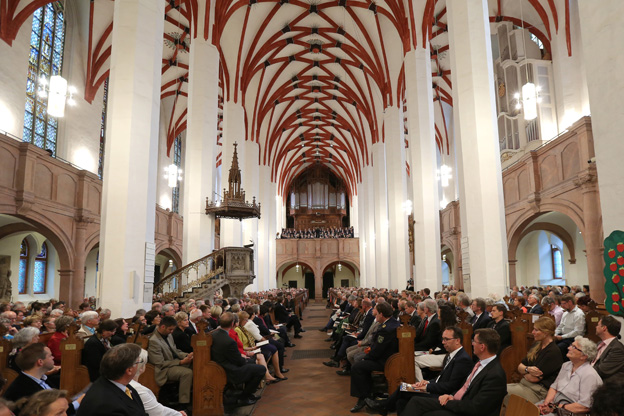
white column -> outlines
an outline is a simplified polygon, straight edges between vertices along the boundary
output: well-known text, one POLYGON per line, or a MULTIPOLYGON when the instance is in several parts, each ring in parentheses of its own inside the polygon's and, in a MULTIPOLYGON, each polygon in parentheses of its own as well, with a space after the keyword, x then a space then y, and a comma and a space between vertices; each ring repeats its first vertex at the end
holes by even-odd
POLYGON ((162 43, 165 3, 148 0, 129 0, 115 3, 110 76, 109 81, 109 102, 102 202, 101 249, 100 267, 102 279, 101 288, 101 304, 112 310, 114 316, 130 316, 139 308, 151 302, 155 254, 154 241, 157 161, 161 75, 162 43))
MULTIPOLYGON (((565 27, 565 13, 559 13, 559 29, 556 34, 553 27, 553 38, 551 42, 553 78, 557 110, 558 132, 563 131, 582 116, 589 113, 589 104, 585 66, 583 59, 583 48, 580 33, 580 24, 578 6, 576 0, 569 3, 570 8, 571 44, 572 55, 568 56, 567 37, 565 27)), ((557 0, 557 9, 565 11, 565 0, 557 0)), ((552 139, 546 137, 542 139, 552 139)))
POLYGON ((362 268, 366 270, 366 275, 367 285, 364 287, 378 287, 376 269, 376 261, 375 210, 374 186, 373 179, 373 167, 369 165, 364 167, 362 171, 363 178, 362 183, 362 194, 365 202, 360 206, 364 208, 363 223, 365 225, 366 245, 360 257, 362 268))
POLYGON ((281 198, 277 198, 277 184, 273 182, 270 182, 270 167, 267 171, 266 179, 269 184, 269 190, 268 194, 272 201, 267 203, 271 208, 269 215, 269 240, 268 258, 269 264, 268 269, 268 273, 265 279, 265 290, 276 288, 276 241, 275 237, 277 232, 281 232, 281 224, 277 222, 278 216, 277 212, 281 204, 281 198))
POLYGON ((349 226, 354 226, 354 234, 356 237, 359 233, 360 228, 359 225, 359 195, 354 195, 348 199, 347 197, 346 205, 348 205, 350 220, 349 226))
MULTIPOLYGON (((224 103, 224 107, 222 159, 222 174, 221 187, 227 189, 228 187, 229 172, 232 162, 234 150, 234 142, 238 144, 237 150, 239 163, 239 167, 243 169, 245 163, 244 146, 245 139, 244 116, 244 108, 239 104, 232 101, 224 103)), ((235 246, 236 247, 242 247, 243 243, 242 223, 238 220, 234 219, 221 219, 220 237, 221 247, 235 246)), ((223 194, 223 188, 218 193, 223 194)))
POLYGON ((415 263, 414 270, 414 288, 429 288, 433 291, 441 288, 441 253, 439 207, 440 202, 438 183, 436 178, 437 160, 437 153, 435 141, 435 134, 430 49, 420 49, 408 52, 405 58, 408 122, 410 127, 411 177, 411 185, 413 190, 414 244, 415 263))
POLYGON ((188 264, 212 252, 214 245, 214 216, 205 214, 206 198, 215 201, 214 187, 215 175, 218 105, 219 54, 215 46, 203 38, 203 28, 208 23, 203 21, 205 17, 205 2, 199 1, 198 26, 200 34, 192 40, 190 51, 187 128, 184 164, 183 243, 183 265, 188 264))
POLYGON ((591 111, 594 142, 604 237, 608 237, 614 230, 622 230, 624 187, 622 180, 624 176, 624 165, 621 160, 624 150, 624 142, 620 134, 624 128, 624 107, 622 103, 622 91, 624 91, 624 75, 621 70, 624 65, 624 55, 620 53, 610 53, 606 45, 624 45, 624 28, 621 23, 621 17, 624 12, 624 2, 613 0, 603 0, 599 6, 590 2, 578 1, 584 56, 584 60, 588 76, 587 79, 591 111))
POLYGON ((407 216, 405 209, 405 204, 407 200, 407 181, 405 145, 403 133, 403 113, 396 107, 386 107, 384 114, 384 127, 387 156, 391 162, 387 164, 387 174, 389 237, 388 253, 392 255, 392 261, 389 261, 389 287, 393 289, 404 288, 410 276, 410 269, 409 265, 410 257, 409 252, 407 216))
POLYGON ((461 132, 461 139, 457 141, 458 173, 458 184, 461 207, 462 251, 466 253, 462 263, 466 290, 471 292, 473 296, 484 296, 491 292, 504 293, 507 279, 507 247, 501 170, 496 118, 492 55, 487 0, 466 2, 458 1, 448 3, 450 52, 454 108, 458 115, 455 129, 461 132), (471 275, 475 278, 471 288, 469 283, 471 275))
MULTIPOLYGON (((258 161, 259 147, 257 143, 250 141, 245 141, 238 147, 243 149, 244 160, 241 164, 241 171, 242 187, 245 192, 245 198, 247 202, 252 203, 253 197, 259 198, 259 192, 260 188, 259 181, 259 170, 258 161)), ((254 257, 254 272, 257 280, 259 273, 259 247, 258 238, 259 222, 256 217, 255 218, 242 220, 243 236, 242 244, 245 245, 253 243, 254 257)))
POLYGON ((268 285, 270 262, 270 245, 271 241, 275 241, 275 233, 271 227, 271 219, 275 217, 274 212, 275 202, 275 198, 272 192, 272 184, 270 180, 270 167, 266 166, 259 166, 259 181, 260 189, 258 202, 261 202, 261 218, 258 222, 258 244, 257 248, 258 254, 258 263, 257 267, 258 271, 255 282, 255 290, 268 290, 268 285))
MULTIPOLYGON (((355 234, 359 239, 359 251, 360 255, 359 257, 360 265, 359 269, 360 275, 360 287, 370 287, 369 284, 366 263, 366 249, 368 240, 366 220, 367 222, 365 192, 364 190, 365 186, 362 182, 357 184, 358 194, 357 215, 358 219, 357 228, 355 228, 355 234), (362 203, 358 203, 361 199, 362 203)), ((351 211, 354 212, 355 208, 351 211)))
POLYGON ((379 288, 389 288, 389 253, 388 249, 389 245, 388 230, 389 227, 388 216, 386 162, 386 145, 381 142, 373 144, 373 173, 372 178, 374 187, 375 225, 375 252, 376 274, 376 282, 379 288))

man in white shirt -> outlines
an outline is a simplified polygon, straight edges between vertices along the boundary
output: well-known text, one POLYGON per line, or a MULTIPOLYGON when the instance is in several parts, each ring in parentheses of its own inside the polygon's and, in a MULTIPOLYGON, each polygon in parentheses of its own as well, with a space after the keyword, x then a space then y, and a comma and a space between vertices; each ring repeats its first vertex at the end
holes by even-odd
POLYGON ((574 342, 575 336, 584 336, 586 328, 585 315, 576 305, 576 300, 574 296, 568 293, 562 296, 561 305, 565 312, 563 313, 561 321, 555 332, 555 339, 565 361, 569 360, 567 357, 568 347, 574 342))

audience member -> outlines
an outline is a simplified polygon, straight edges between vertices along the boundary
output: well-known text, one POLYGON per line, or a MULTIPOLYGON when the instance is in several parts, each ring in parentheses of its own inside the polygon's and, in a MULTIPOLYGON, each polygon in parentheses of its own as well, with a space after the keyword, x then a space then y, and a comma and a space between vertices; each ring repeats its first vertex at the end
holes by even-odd
POLYGON ((191 335, 187 331, 190 325, 187 312, 179 312, 175 314, 174 318, 177 324, 172 334, 173 339, 175 344, 178 349, 186 353, 189 353, 193 351, 191 344, 191 335))
POLYGON ((595 342, 577 335, 568 348, 568 362, 564 363, 555 381, 550 387, 543 403, 538 404, 541 414, 554 414, 557 407, 575 413, 586 413, 590 411, 592 393, 602 384, 602 380, 590 363, 595 359, 597 351, 595 342))
POLYGON ((54 358, 54 364, 61 366, 61 354, 60 345, 61 341, 68 337, 68 331, 69 327, 73 322, 73 318, 70 316, 62 316, 55 321, 56 330, 54 334, 49 338, 47 345, 51 351, 54 358))
POLYGON ((89 374, 90 381, 93 382, 99 377, 100 365, 102 358, 106 352, 111 348, 111 344, 110 340, 117 329, 117 324, 113 321, 109 319, 99 322, 95 335, 88 338, 84 345, 82 352, 82 364, 87 367, 89 374))
POLYGON ((234 319, 232 313, 226 312, 221 315, 219 319, 220 327, 215 330, 212 334, 213 342, 211 349, 211 354, 213 361, 222 366, 226 373, 228 382, 235 384, 239 384, 244 383, 245 386, 242 394, 238 400, 238 405, 251 405, 257 401, 257 397, 253 395, 265 375, 265 368, 261 365, 254 364, 254 360, 248 359, 242 356, 239 351, 235 341, 229 336, 228 332, 233 326, 234 319))
POLYGON ((143 404, 146 413, 150 416, 186 416, 185 412, 169 408, 160 404, 152 391, 148 388, 139 383, 138 378, 144 373, 148 359, 148 351, 141 349, 140 355, 139 355, 136 373, 129 384, 131 386, 136 390, 143 404))
POLYGON ((107 351, 101 361, 100 376, 91 386, 85 395, 77 414, 79 416, 147 416, 146 412, 139 394, 130 384, 138 371, 139 359, 141 349, 137 344, 128 343, 118 345, 107 351))
POLYGON ((507 311, 506 307, 500 304, 494 304, 492 307, 491 316, 492 318, 488 324, 487 327, 495 330, 500 336, 500 345, 499 350, 497 354, 500 355, 504 349, 511 345, 512 341, 511 336, 510 324, 504 317, 505 312, 507 311))
POLYGON ((554 339, 555 324, 553 320, 546 317, 541 317, 534 323, 532 332, 535 342, 530 349, 527 355, 518 366, 518 372, 524 376, 519 383, 510 384, 507 386, 508 396, 505 397, 505 404, 509 400, 509 395, 514 394, 524 398, 533 403, 536 403, 545 399, 549 388, 556 378, 560 370, 563 363, 563 359, 554 339))
POLYGON ((569 345, 573 343, 576 336, 583 336, 585 333, 586 322, 584 313, 575 305, 575 297, 571 294, 564 294, 561 300, 561 307, 565 310, 560 323, 555 332, 555 337, 558 346, 565 361, 567 356, 567 350, 569 345))
POLYGON ((62 416, 70 413, 68 410, 69 408, 67 396, 67 392, 63 390, 49 389, 45 389, 33 394, 27 401, 25 399, 16 405, 22 409, 19 412, 19 416, 62 416))
MULTIPOLYGON (((350 393, 352 397, 356 397, 359 400, 351 410, 352 413, 359 412, 366 404, 365 399, 371 395, 372 389, 372 371, 383 371, 386 360, 393 354, 398 351, 398 344, 396 336, 396 330, 401 324, 394 318, 392 318, 392 309, 388 303, 379 303, 376 305, 377 313, 376 319, 380 324, 372 342, 370 349, 362 361, 356 362, 353 366, 351 372, 351 386, 350 393)), ((435 306, 435 301, 430 300, 435 306)))
POLYGON ((172 335, 172 333, 176 327, 176 320, 170 316, 165 316, 160 323, 149 340, 149 362, 155 366, 155 380, 158 385, 163 386, 166 382, 179 381, 179 396, 178 400, 181 406, 187 406, 191 405, 191 390, 193 375, 191 364, 193 357, 193 353, 186 353, 176 348, 172 335))
POLYGON ((474 366, 470 374, 461 388, 453 395, 449 394, 443 395, 438 398, 418 396, 411 398, 403 412, 398 415, 422 416, 447 415, 456 414, 469 415, 498 416, 501 404, 506 394, 506 376, 496 355, 500 344, 500 338, 497 332, 492 329, 486 328, 477 330, 472 342, 474 352, 479 360, 474 366))
POLYGON ((90 337, 94 335, 96 328, 100 321, 99 315, 96 311, 87 310, 81 314, 80 318, 81 322, 81 327, 76 333, 77 337, 82 339, 90 337))
POLYGON ((602 316, 596 327, 596 334, 601 340, 597 347, 597 354, 595 359, 590 362, 592 366, 605 382, 614 381, 617 379, 621 379, 624 374, 624 346, 620 341, 621 322, 612 316, 607 316, 602 316))

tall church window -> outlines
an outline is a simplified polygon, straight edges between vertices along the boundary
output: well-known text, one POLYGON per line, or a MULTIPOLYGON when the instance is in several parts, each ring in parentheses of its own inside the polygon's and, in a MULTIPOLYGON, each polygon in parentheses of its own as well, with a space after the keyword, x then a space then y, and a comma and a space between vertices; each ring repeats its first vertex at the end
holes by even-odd
POLYGON ((26 100, 24 121, 23 140, 34 144, 43 149, 49 149, 56 155, 56 149, 58 122, 55 118, 47 114, 47 107, 48 101, 47 96, 39 96, 38 91, 38 78, 45 77, 48 81, 52 75, 60 75, 62 66, 65 34, 65 25, 63 7, 61 2, 52 2, 36 10, 34 14, 30 42, 30 50, 26 91, 26 100))
POLYGON ((26 239, 24 239, 21 244, 20 249, 19 273, 18 280, 18 293, 23 294, 27 293, 28 279, 28 273, 29 251, 29 247, 28 243, 26 239))
POLYGON ((43 242, 41 252, 36 256, 34 266, 33 293, 36 294, 42 294, 46 292, 47 274, 47 267, 48 251, 46 243, 43 242))
POLYGON ((104 83, 103 106, 101 118, 100 138, 99 153, 98 175, 100 179, 103 177, 104 151, 106 130, 106 117, 107 111, 108 89, 108 77, 104 83))
POLYGON ((553 279, 563 279, 563 267, 562 254, 560 249, 556 246, 552 244, 551 250, 553 269, 553 279))
MULTIPOLYGON (((181 167, 182 143, 181 135, 178 135, 174 142, 173 151, 173 162, 179 170, 181 167)), ((176 187, 172 188, 172 212, 179 213, 180 186, 180 184, 178 180, 176 187)))

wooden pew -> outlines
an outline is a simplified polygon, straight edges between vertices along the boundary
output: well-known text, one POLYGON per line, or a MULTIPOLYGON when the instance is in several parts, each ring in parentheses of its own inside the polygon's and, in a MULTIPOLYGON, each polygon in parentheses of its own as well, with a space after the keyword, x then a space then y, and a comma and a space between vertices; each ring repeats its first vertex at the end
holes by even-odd
POLYGON ((401 382, 411 383, 415 383, 414 344, 414 339, 416 335, 416 329, 409 325, 403 325, 397 329, 397 336, 399 344, 399 352, 389 357, 385 364, 384 372, 388 386, 388 393, 391 394, 397 389, 401 382))
POLYGON ((473 333, 474 331, 473 326, 467 321, 468 313, 464 311, 458 312, 459 321, 457 325, 462 331, 463 336, 462 339, 462 346, 467 353, 472 357, 472 351, 473 353, 472 344, 473 333))
POLYGON ((205 329, 207 325, 204 321, 197 324, 200 333, 193 335, 191 341, 194 355, 193 362, 193 414, 199 416, 219 416, 224 414, 223 399, 223 392, 227 381, 227 377, 224 369, 219 365, 211 360, 211 352, 212 338, 211 334, 206 334, 205 329))
POLYGON ((521 375, 517 372, 517 368, 521 361, 526 356, 528 349, 532 342, 532 334, 530 340, 528 337, 529 333, 529 326, 533 323, 518 309, 512 311, 508 311, 505 315, 506 318, 511 318, 510 323, 510 328, 512 341, 512 345, 508 347, 501 353, 500 362, 506 374, 508 383, 519 382, 521 375))
MULTIPOLYGON (((139 383, 148 388, 152 391, 157 398, 159 394, 160 390, 160 386, 156 383, 155 378, 155 366, 150 363, 146 363, 145 370, 138 379, 139 383)), ((133 335, 129 336, 127 342, 134 343, 138 345, 143 349, 148 350, 149 340, 149 336, 145 335, 141 335, 140 332, 143 329, 140 324, 137 324, 133 335)))
POLYGON ((12 350, 12 342, 3 338, 7 332, 6 328, 2 325, 0 325, 0 374, 6 381, 3 387, 0 391, 0 395, 3 395, 6 390, 11 383, 18 377, 18 373, 8 367, 8 361, 9 355, 12 350))
POLYGON ((84 341, 76 336, 75 333, 79 328, 78 324, 73 323, 68 330, 69 337, 62 341, 60 346, 61 352, 61 366, 60 389, 68 391, 68 397, 74 396, 85 388, 90 382, 87 367, 81 364, 82 360, 82 350, 84 346, 84 341))

